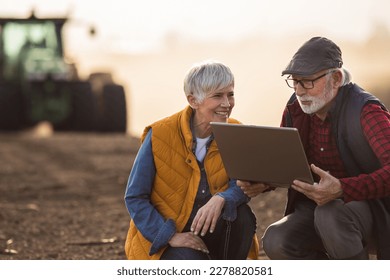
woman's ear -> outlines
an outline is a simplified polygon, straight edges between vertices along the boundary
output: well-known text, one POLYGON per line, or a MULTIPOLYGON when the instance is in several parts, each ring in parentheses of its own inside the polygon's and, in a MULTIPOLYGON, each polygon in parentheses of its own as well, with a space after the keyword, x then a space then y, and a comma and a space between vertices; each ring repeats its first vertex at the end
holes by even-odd
POLYGON ((198 103, 195 97, 192 94, 187 96, 187 100, 189 104, 193 109, 197 109, 198 107, 198 103))

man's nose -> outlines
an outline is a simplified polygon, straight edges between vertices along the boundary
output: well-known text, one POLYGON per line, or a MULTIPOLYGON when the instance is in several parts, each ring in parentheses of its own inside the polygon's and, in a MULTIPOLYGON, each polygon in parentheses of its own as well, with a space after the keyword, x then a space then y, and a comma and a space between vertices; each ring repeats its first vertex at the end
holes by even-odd
POLYGON ((301 96, 305 94, 306 94, 306 89, 299 83, 297 83, 295 87, 295 94, 299 96, 301 96))

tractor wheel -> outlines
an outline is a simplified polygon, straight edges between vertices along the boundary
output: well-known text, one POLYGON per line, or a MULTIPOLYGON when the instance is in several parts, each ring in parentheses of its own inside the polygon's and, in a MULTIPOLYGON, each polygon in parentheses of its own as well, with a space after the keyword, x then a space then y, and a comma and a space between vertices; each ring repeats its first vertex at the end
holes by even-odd
POLYGON ((88 80, 91 84, 92 89, 94 93, 100 95, 102 94, 104 85, 110 84, 114 84, 114 81, 111 73, 103 72, 97 72, 95 73, 91 73, 89 76, 88 80))
POLYGON ((72 110, 73 110, 71 118, 72 120, 72 128, 77 131, 94 131, 96 128, 97 115, 96 108, 96 101, 91 88, 90 83, 86 82, 77 82, 73 84, 72 91, 72 110))
POLYGON ((127 132, 127 122, 126 103, 125 94, 123 86, 114 84, 108 84, 103 87, 102 101, 103 99, 103 109, 101 118, 100 123, 101 127, 101 131, 106 132, 127 132))
POLYGON ((62 85, 61 91, 68 92, 71 97, 71 110, 69 117, 63 122, 54 126, 56 130, 77 131, 85 131, 87 132, 96 130, 97 119, 97 115, 96 100, 92 92, 91 86, 89 82, 76 82, 72 82, 62 85))
POLYGON ((22 124, 23 110, 23 102, 20 90, 17 86, 6 84, 0 84, 0 130, 7 131, 16 130, 20 129, 22 124))

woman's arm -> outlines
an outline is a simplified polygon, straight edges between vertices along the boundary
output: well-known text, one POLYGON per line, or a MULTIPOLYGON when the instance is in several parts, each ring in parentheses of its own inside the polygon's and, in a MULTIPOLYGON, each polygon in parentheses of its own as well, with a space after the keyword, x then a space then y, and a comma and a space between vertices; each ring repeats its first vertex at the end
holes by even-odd
POLYGON ((125 202, 129 213, 137 228, 147 240, 152 243, 150 254, 154 254, 161 248, 167 245, 169 241, 176 232, 176 226, 173 220, 168 219, 166 220, 156 209, 152 204, 150 199, 156 171, 153 157, 151 140, 152 130, 150 130, 147 135, 139 150, 135 160, 129 177, 125 194, 125 202))

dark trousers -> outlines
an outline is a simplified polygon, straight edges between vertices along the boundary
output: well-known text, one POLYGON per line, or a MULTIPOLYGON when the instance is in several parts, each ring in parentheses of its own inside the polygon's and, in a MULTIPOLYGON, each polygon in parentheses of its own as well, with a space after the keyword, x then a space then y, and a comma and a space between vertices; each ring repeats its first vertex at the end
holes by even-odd
POLYGON ((367 201, 353 201, 345 204, 341 199, 337 199, 319 207, 312 202, 297 202, 294 212, 269 226, 262 237, 264 251, 270 259, 322 259, 326 258, 335 259, 368 259, 368 254, 365 247, 370 244, 372 238, 373 218, 367 201))
MULTIPOLYGON (((228 259, 246 259, 250 248, 252 244, 253 237, 256 231, 256 220, 255 216, 250 208, 246 203, 237 208, 237 218, 232 222, 223 220, 220 216, 213 234, 208 232, 205 236, 201 237, 205 243, 210 253, 206 254, 200 251, 189 248, 179 247, 168 247, 164 252, 160 259, 165 260, 202 260, 213 259, 217 260, 228 259)), ((189 230, 190 222, 188 222, 184 232, 189 230)))

